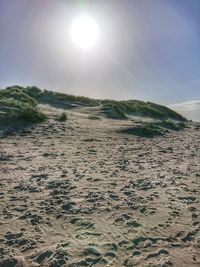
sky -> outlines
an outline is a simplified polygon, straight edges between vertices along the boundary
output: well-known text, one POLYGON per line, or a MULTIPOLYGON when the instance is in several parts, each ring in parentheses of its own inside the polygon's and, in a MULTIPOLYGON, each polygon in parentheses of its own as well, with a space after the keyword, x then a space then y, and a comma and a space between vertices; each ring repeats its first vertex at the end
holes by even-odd
POLYGON ((44 89, 60 91, 67 93, 98 98, 129 99, 138 99, 165 104, 172 104, 200 99, 200 0, 0 0, 0 88, 13 85, 29 86, 34 85, 44 89), (70 28, 73 20, 85 13, 96 21, 99 28, 99 40, 91 49, 84 51, 74 45, 70 37, 70 28))
POLYGON ((195 121, 200 122, 200 100, 194 100, 190 101, 187 101, 182 103, 169 105, 170 108, 175 110, 179 113, 181 114, 188 119, 195 121))

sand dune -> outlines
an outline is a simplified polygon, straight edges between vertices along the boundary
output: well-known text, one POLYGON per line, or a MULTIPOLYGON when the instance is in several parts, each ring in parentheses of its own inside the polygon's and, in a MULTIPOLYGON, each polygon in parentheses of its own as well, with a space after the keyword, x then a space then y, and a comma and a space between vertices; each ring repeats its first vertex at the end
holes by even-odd
POLYGON ((181 131, 173 131, 157 138, 143 138, 118 132, 122 128, 131 126, 133 122, 129 120, 113 120, 101 116, 98 120, 91 116, 90 110, 79 108, 67 111, 68 120, 64 122, 55 121, 54 115, 62 113, 61 109, 46 107, 42 109, 51 116, 51 120, 21 131, 12 135, 7 135, 0 139, 0 173, 0 238, 1 242, 0 255, 0 266, 30 267, 34 266, 55 267, 64 266, 68 267, 91 266, 100 267, 165 266, 191 267, 200 265, 200 156, 199 151, 200 127, 196 124, 190 124, 188 128, 181 131))

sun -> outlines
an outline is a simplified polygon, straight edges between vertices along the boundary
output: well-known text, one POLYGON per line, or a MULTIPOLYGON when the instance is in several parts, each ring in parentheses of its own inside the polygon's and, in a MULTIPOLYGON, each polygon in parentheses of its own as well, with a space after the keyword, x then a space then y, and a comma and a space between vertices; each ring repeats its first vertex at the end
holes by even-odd
POLYGON ((97 24, 93 18, 86 15, 84 15, 77 18, 73 21, 71 26, 70 31, 71 38, 74 44, 78 46, 80 48, 86 50, 90 48, 96 44, 98 40, 99 36, 99 30, 97 24))

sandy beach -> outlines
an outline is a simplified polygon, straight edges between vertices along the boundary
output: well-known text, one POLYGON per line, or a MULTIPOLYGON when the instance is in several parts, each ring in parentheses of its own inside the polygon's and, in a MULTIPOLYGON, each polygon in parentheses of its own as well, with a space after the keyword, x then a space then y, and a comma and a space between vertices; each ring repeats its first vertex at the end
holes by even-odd
POLYGON ((22 130, 12 134, 5 134, 0 141, 0 267, 57 267, 61 266, 66 267, 93 266, 98 267, 125 267, 139 266, 166 267, 170 266, 185 267, 196 267, 200 265, 200 126, 191 122, 183 131, 171 131, 160 137, 144 138, 122 133, 121 130, 134 124, 131 120, 116 120, 106 118, 100 114, 98 118, 91 117, 92 113, 89 108, 77 108, 66 112, 68 118, 66 122, 55 121, 54 115, 59 114, 64 110, 43 106, 42 109, 51 117, 48 121, 22 130))

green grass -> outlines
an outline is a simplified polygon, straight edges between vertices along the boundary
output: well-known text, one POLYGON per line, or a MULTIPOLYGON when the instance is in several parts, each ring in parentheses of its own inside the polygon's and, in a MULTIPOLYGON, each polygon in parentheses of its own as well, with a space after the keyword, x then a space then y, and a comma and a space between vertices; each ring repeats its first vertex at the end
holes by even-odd
POLYGON ((28 108, 24 108, 18 115, 18 118, 23 120, 27 122, 34 123, 42 122, 46 120, 47 118, 47 116, 41 112, 36 109, 32 107, 26 107, 28 108))
POLYGON ((123 130, 120 131, 123 133, 130 134, 142 137, 152 137, 159 136, 164 134, 170 130, 174 130, 177 131, 182 129, 186 127, 186 124, 183 122, 168 120, 161 120, 163 121, 145 122, 144 122, 140 124, 133 127, 123 129, 123 130))
POLYGON ((20 89, 20 87, 9 87, 3 90, 0 90, 0 100, 2 100, 9 101, 10 98, 10 102, 11 104, 12 102, 14 106, 15 105, 14 102, 16 101, 20 102, 16 105, 20 105, 18 104, 21 103, 21 105, 26 104, 31 106, 35 106, 37 105, 37 101, 32 97, 27 94, 25 90, 20 89))
POLYGON ((87 106, 91 107, 99 105, 98 101, 97 100, 82 96, 76 96, 68 94, 61 93, 52 91, 44 90, 37 96, 38 100, 45 100, 49 101, 50 104, 56 101, 65 102, 73 102, 74 104, 87 106))
POLYGON ((113 109, 114 110, 118 110, 121 114, 128 115, 136 115, 158 119, 166 119, 168 118, 176 120, 185 121, 187 120, 182 116, 176 112, 164 106, 149 102, 147 102, 136 100, 117 101, 111 100, 103 100, 101 101, 104 107, 109 107, 113 109))
POLYGON ((56 119, 61 122, 63 122, 67 120, 67 116, 65 112, 64 112, 60 114, 56 119))
POLYGON ((111 103, 108 105, 106 105, 102 107, 102 109, 105 113, 108 118, 119 119, 125 119, 123 120, 127 119, 126 113, 124 111, 120 106, 121 105, 115 105, 111 103))
POLYGON ((177 131, 185 128, 186 127, 186 123, 181 121, 175 121, 168 119, 167 120, 163 120, 159 121, 156 123, 157 125, 167 129, 173 130, 177 130, 177 131))
POLYGON ((164 131, 159 127, 155 125, 145 124, 140 124, 142 125, 137 125, 137 126, 124 129, 120 132, 124 133, 134 135, 142 137, 152 137, 162 135, 164 134, 164 131))
POLYGON ((35 123, 44 121, 47 117, 37 109, 37 102, 34 98, 27 94, 26 90, 24 88, 24 90, 19 87, 15 86, 16 87, 10 87, 3 90, 0 90, 0 109, 2 114, 0 118, 2 122, 3 121, 7 121, 7 122, 15 120, 15 121, 20 120, 31 123, 35 123))

